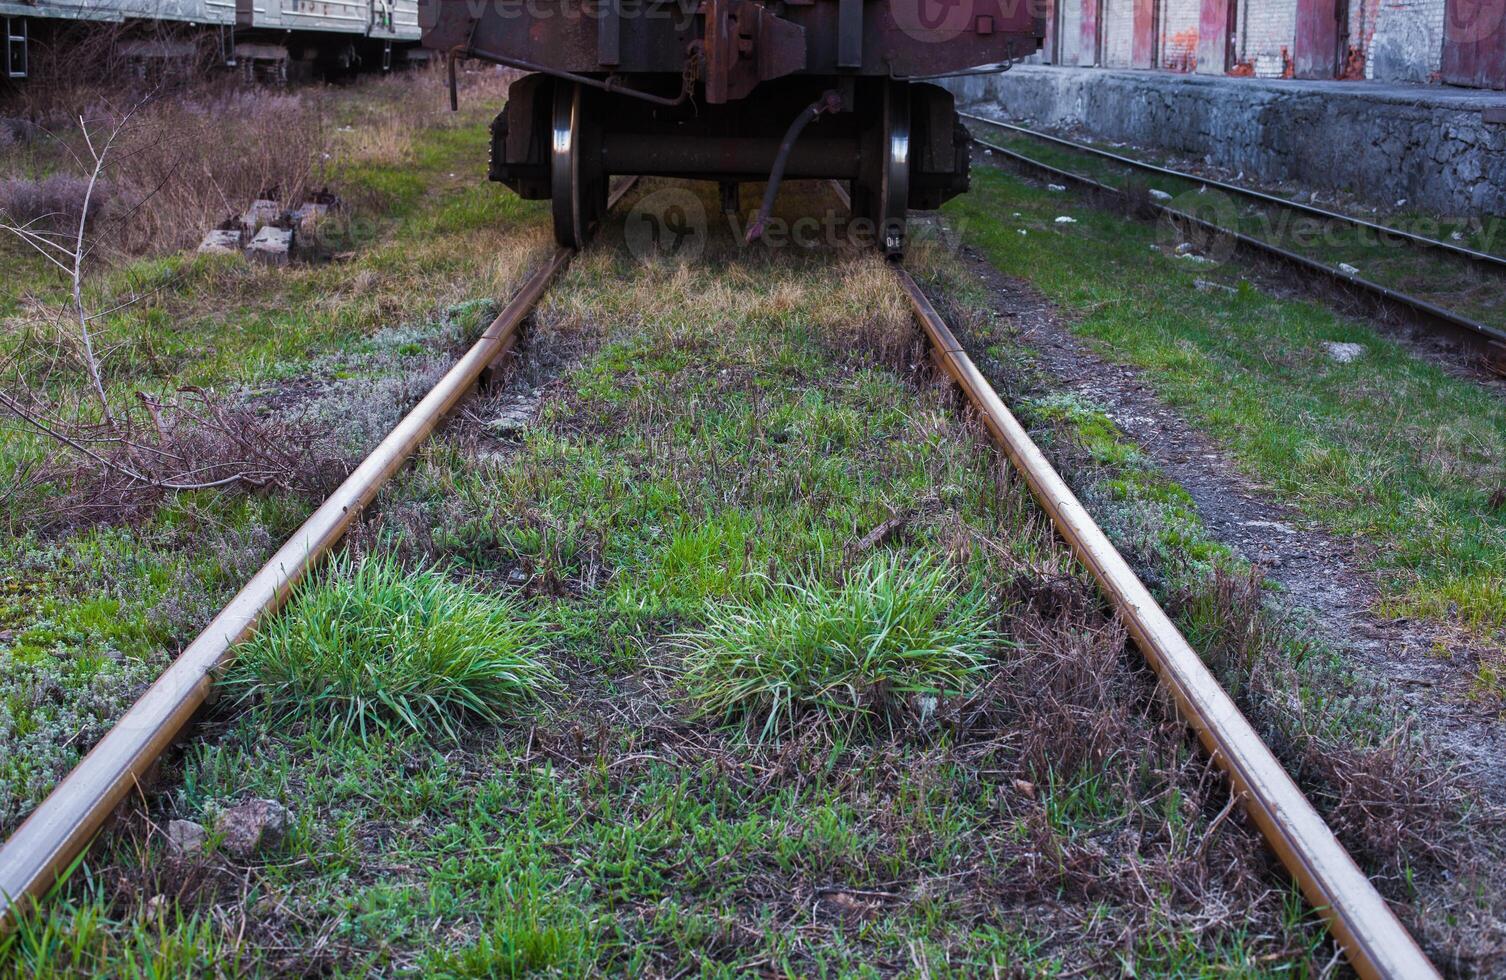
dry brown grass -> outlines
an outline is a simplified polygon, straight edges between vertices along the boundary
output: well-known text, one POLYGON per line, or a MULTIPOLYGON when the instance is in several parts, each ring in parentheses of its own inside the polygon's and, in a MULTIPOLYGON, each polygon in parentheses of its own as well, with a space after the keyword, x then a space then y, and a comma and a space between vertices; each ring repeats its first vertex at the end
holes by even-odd
POLYGON ((409 163, 415 158, 417 133, 471 121, 477 112, 489 117, 501 108, 511 82, 522 74, 518 71, 477 64, 459 71, 459 113, 449 111, 448 75, 436 61, 432 66, 366 82, 356 118, 348 119, 337 129, 331 151, 343 158, 390 165, 409 163))
MULTIPOLYGON (((119 77, 106 81, 90 74, 25 89, 28 97, 0 110, 7 139, 0 143, 0 166, 12 176, 0 183, 0 209, 20 220, 52 214, 51 227, 75 223, 84 185, 85 135, 111 131, 127 114, 132 114, 105 178, 100 211, 93 234, 97 256, 119 258, 158 254, 192 246, 207 229, 243 213, 254 198, 269 198, 293 209, 330 184, 338 185, 343 169, 352 164, 400 165, 413 162, 419 132, 469 123, 498 109, 514 72, 478 70, 462 72, 463 113, 449 112, 446 75, 436 67, 361 82, 357 98, 319 86, 279 90, 246 86, 229 77, 202 79, 191 85, 119 77)), ((94 58, 92 40, 80 47, 77 58, 94 58)))

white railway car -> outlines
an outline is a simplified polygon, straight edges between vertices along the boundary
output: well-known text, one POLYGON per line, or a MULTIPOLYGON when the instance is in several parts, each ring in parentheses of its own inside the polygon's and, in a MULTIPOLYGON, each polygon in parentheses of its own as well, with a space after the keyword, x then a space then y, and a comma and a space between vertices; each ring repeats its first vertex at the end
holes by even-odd
MULTIPOLYGON (((0 24, 5 36, 4 63, 5 78, 23 79, 30 73, 31 41, 49 28, 68 22, 125 25, 161 24, 218 31, 227 63, 242 66, 249 73, 287 75, 290 67, 317 65, 348 69, 380 57, 382 68, 391 67, 395 53, 404 54, 420 40, 419 0, 26 0, 0 0, 0 24)), ((164 55, 176 50, 170 45, 126 41, 140 51, 164 55)))

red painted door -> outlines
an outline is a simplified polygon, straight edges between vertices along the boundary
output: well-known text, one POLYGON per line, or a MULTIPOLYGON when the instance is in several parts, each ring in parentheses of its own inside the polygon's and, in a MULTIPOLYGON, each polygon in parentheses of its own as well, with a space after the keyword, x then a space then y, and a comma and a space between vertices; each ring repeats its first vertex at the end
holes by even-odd
POLYGON ((1235 0, 1202 0, 1199 23, 1198 47, 1196 71, 1202 74, 1225 74, 1230 66, 1229 59, 1230 25, 1233 17, 1235 0))
POLYGON ((1084 66, 1097 65, 1099 0, 1081 0, 1081 15, 1077 64, 1084 66))
POLYGON ((1154 68, 1154 54, 1156 47, 1156 0, 1134 0, 1133 15, 1133 36, 1131 58, 1131 67, 1139 69, 1154 68))
POLYGON ((1465 86, 1500 89, 1506 88, 1506 0, 1448 0, 1446 8, 1441 76, 1445 82, 1465 86))
POLYGON ((1330 79, 1336 77, 1338 65, 1339 19, 1338 0, 1298 0, 1295 44, 1294 49, 1294 76, 1303 79, 1330 79))

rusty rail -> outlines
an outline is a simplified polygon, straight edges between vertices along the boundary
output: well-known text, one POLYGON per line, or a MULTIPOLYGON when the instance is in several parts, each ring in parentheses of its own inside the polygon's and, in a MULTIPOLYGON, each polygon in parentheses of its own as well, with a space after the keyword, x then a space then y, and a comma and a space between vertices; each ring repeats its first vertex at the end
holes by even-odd
MULTIPOLYGON (((1358 289, 1379 306, 1399 310, 1442 328, 1477 352, 1484 366, 1497 374, 1506 374, 1506 331, 1456 313, 1428 301, 1333 267, 1263 239, 1230 229, 1163 204, 1149 202, 1148 206, 1156 215, 1166 215, 1214 234, 1226 236, 1242 248, 1258 251, 1287 264, 1302 272, 1358 289)), ((973 136, 971 142, 1022 165, 1106 195, 1124 197, 1122 189, 1087 176, 1047 164, 1032 157, 973 136)))
MULTIPOLYGON (((0 848, 0 928, 13 923, 13 912, 26 897, 39 900, 93 839, 121 801, 139 782, 207 700, 216 676, 234 656, 234 647, 253 633, 259 622, 281 608, 295 587, 341 538, 347 529, 488 368, 512 347, 522 322, 576 253, 561 247, 523 285, 475 343, 254 576, 44 800, 0 848)), ((614 191, 609 207, 619 201, 633 183, 627 180, 614 191)))
POLYGON ((1210 187, 1241 197, 1366 229, 1407 242, 1418 247, 1439 249, 1502 271, 1506 271, 1506 257, 1382 224, 1352 215, 1285 198, 1242 185, 1200 176, 1144 161, 1079 142, 977 114, 958 111, 960 117, 1057 145, 1078 152, 1103 158, 1132 168, 1210 187))
POLYGON ((1180 711, 1214 760, 1225 771, 1258 827, 1342 946, 1355 970, 1365 978, 1422 978, 1438 976, 1431 963, 1189 644, 969 357, 911 276, 896 266, 898 280, 945 370, 960 386, 1053 523, 1115 607, 1145 658, 1173 695, 1180 711))

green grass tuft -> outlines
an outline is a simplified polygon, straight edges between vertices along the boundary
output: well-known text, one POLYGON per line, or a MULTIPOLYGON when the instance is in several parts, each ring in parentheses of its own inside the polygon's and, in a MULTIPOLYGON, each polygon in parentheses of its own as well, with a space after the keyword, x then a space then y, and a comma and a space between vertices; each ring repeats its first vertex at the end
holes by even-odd
POLYGON ((433 568, 406 573, 393 558, 371 557, 357 565, 340 558, 296 592, 287 610, 247 643, 228 680, 229 687, 267 716, 268 725, 299 719, 323 720, 329 727, 357 730, 363 739, 374 730, 390 734, 396 729, 453 736, 464 719, 499 722, 508 708, 530 701, 555 681, 540 655, 536 624, 506 600, 472 591, 433 568))
POLYGON ((675 637, 683 651, 686 686, 702 713, 762 722, 761 739, 780 734, 812 710, 834 721, 853 723, 872 717, 908 695, 950 696, 968 690, 989 662, 990 650, 999 642, 985 598, 975 590, 964 590, 946 566, 926 560, 908 561, 887 553, 872 558, 851 573, 846 583, 834 589, 810 573, 799 582, 772 584, 758 602, 707 602, 704 627, 675 637))

